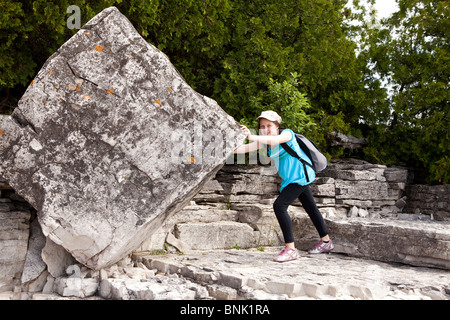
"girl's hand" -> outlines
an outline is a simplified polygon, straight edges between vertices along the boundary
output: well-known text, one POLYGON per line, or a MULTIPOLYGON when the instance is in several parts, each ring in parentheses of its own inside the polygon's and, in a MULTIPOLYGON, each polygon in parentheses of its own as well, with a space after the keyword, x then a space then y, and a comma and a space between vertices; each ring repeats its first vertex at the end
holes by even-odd
POLYGON ((241 125, 240 127, 243 132, 246 136, 247 139, 248 137, 251 133, 249 129, 244 125, 241 125))

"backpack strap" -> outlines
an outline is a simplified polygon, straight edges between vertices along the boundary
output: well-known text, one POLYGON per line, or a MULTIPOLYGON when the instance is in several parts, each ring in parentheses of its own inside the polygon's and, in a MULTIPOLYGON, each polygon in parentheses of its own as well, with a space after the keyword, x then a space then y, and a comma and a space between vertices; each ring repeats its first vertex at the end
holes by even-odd
POLYGON ((308 183, 310 180, 307 171, 306 165, 307 165, 314 169, 314 167, 309 163, 305 160, 300 157, 291 147, 286 144, 288 143, 283 143, 281 144, 280 144, 283 148, 287 152, 292 156, 298 159, 303 165, 304 170, 305 174, 306 180, 308 183))

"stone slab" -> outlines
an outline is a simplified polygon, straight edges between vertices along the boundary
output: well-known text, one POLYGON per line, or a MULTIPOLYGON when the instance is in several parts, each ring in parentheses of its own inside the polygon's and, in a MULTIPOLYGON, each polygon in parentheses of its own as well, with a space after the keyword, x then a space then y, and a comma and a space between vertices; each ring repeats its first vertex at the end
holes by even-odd
POLYGON ((246 299, 325 299, 348 300, 358 299, 367 300, 402 300, 437 299, 446 300, 450 299, 450 286, 448 271, 438 269, 392 264, 357 258, 335 253, 318 255, 308 255, 305 251, 300 251, 300 259, 286 263, 276 263, 271 260, 282 247, 265 247, 263 252, 255 249, 243 250, 209 250, 193 251, 186 255, 181 256, 172 254, 160 256, 149 255, 140 257, 149 268, 155 268, 160 272, 180 275, 197 283, 222 286, 237 290, 238 297, 246 299))
MULTIPOLYGON (((418 266, 436 267, 450 270, 450 223, 433 221, 411 221, 391 219, 370 219, 358 218, 342 219, 326 218, 325 221, 329 230, 329 233, 335 244, 335 252, 344 253, 348 255, 382 261, 403 263, 418 266)), ((305 250, 313 246, 318 239, 318 233, 307 216, 297 216, 293 221, 294 236, 298 247, 305 250)))

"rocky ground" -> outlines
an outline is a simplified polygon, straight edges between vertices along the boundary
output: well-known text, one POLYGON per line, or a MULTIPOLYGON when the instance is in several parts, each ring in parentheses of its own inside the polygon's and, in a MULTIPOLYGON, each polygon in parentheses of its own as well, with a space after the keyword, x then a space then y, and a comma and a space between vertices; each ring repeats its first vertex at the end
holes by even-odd
POLYGON ((384 299, 450 299, 450 271, 427 268, 421 268, 354 258, 339 254, 310 255, 301 250, 299 260, 286 263, 276 263, 271 261, 281 247, 266 247, 263 251, 257 249, 241 250, 234 249, 230 250, 198 251, 184 255, 148 256, 140 257, 145 264, 163 273, 167 273, 187 278, 196 282, 205 284, 211 296, 223 299, 384 299))
POLYGON ((255 300, 255 304, 264 299, 291 300, 341 300, 372 299, 389 300, 450 299, 450 231, 447 212, 439 209, 448 207, 446 188, 425 198, 440 205, 433 210, 441 215, 402 210, 404 197, 406 173, 404 169, 354 162, 331 162, 327 171, 328 176, 319 178, 313 188, 315 197, 335 243, 334 254, 310 256, 305 252, 317 239, 317 234, 302 207, 295 205, 290 207, 297 247, 302 250, 300 260, 284 264, 273 263, 272 259, 281 248, 282 237, 271 205, 278 194, 278 179, 269 167, 253 166, 228 166, 221 170, 188 205, 166 221, 141 247, 115 264, 96 271, 79 264, 62 248, 43 236, 36 216, 5 182, 0 184, 0 299, 29 300, 176 300, 203 302, 207 300, 255 300), (375 185, 379 193, 372 192, 375 185), (443 221, 432 219, 439 216, 443 221))
POLYGON ((6 292, 0 293, 0 299, 42 300, 81 299, 157 300, 281 300, 304 299, 363 300, 450 300, 450 273, 446 270, 385 263, 351 257, 341 254, 310 255, 301 250, 299 260, 286 263, 272 263, 272 258, 281 247, 265 247, 259 249, 197 250, 182 254, 153 254, 141 252, 132 255, 109 268, 96 272, 89 271, 79 265, 74 265, 69 271, 71 276, 56 279, 53 288, 54 293, 36 292, 6 292), (76 273, 78 266, 80 271, 76 273))

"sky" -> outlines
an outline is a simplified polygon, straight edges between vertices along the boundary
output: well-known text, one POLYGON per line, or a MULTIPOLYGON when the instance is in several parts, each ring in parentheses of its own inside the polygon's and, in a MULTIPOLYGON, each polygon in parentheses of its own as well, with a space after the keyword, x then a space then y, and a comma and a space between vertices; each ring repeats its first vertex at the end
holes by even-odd
POLYGON ((375 7, 378 13, 377 14, 378 19, 380 19, 385 18, 389 16, 394 12, 398 10, 398 5, 395 0, 376 0, 375 7))
MULTIPOLYGON (((377 16, 376 17, 379 22, 380 20, 388 17, 398 10, 398 5, 396 1, 394 0, 375 0, 375 3, 373 7, 377 12, 377 16)), ((363 0, 360 0, 360 4, 366 7, 366 9, 370 9, 372 5, 367 4, 367 1, 363 0)), ((352 4, 353 0, 347 0, 347 7, 352 8, 354 8, 352 4)), ((354 24, 358 24, 358 23, 355 19, 353 22, 354 24)), ((366 20, 370 17, 366 16, 366 20)), ((352 24, 352 22, 349 23, 352 24)))

